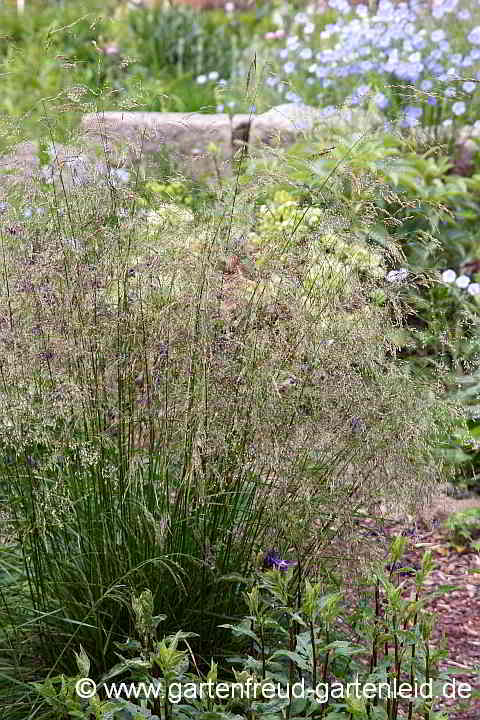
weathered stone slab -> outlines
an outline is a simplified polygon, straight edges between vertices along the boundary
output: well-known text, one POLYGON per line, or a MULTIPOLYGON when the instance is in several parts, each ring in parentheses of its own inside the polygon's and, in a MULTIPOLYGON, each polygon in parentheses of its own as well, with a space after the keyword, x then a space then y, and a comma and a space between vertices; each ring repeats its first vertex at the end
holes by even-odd
MULTIPOLYGON (((269 147, 289 145, 302 137, 314 136, 328 143, 338 133, 352 136, 372 132, 384 126, 385 118, 381 113, 368 112, 359 108, 344 108, 327 112, 319 108, 296 104, 283 104, 260 115, 240 114, 230 118, 227 114, 175 113, 109 112, 87 115, 82 119, 77 148, 56 143, 41 151, 37 142, 20 143, 0 159, 0 190, 4 191, 26 183, 33 189, 35 179, 49 184, 61 176, 65 186, 84 185, 102 179, 122 183, 128 180, 127 168, 135 167, 139 162, 147 169, 153 169, 166 150, 187 176, 216 183, 219 176, 229 177, 233 170, 232 159, 240 148, 247 146, 249 154, 254 155, 269 147)), ((456 135, 453 161, 454 172, 465 175, 472 174, 480 140, 480 122, 474 126, 461 128, 456 135)), ((432 143, 431 130, 414 128, 415 136, 420 143, 432 143)), ((450 128, 440 128, 438 142, 445 144, 450 140, 450 128)))
POLYGON ((147 166, 155 162, 155 156, 167 150, 173 159, 180 164, 183 171, 195 178, 216 176, 217 172, 228 175, 231 170, 232 148, 232 128, 230 117, 226 114, 177 113, 133 112, 106 112, 95 114, 87 114, 82 120, 81 129, 87 144, 94 143, 104 148, 113 165, 117 165, 120 159, 143 163, 147 166))
POLYGON ((366 132, 376 130, 385 120, 380 114, 368 112, 358 108, 342 108, 327 114, 322 109, 300 104, 291 103, 277 106, 262 114, 252 118, 249 136, 249 143, 251 147, 266 145, 271 147, 288 145, 298 140, 301 135, 309 135, 315 130, 321 130, 322 136, 328 136, 332 131, 339 132, 366 132))

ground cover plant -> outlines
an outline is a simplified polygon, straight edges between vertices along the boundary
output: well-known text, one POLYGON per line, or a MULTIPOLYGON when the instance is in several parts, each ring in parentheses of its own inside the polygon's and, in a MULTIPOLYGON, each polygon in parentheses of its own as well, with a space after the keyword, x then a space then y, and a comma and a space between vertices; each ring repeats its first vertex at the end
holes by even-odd
MULTIPOLYGON (((418 510, 449 470, 453 452, 473 466, 475 410, 468 435, 460 406, 476 404, 478 173, 464 179, 455 174, 448 144, 456 112, 446 99, 439 117, 412 113, 390 87, 391 106, 353 115, 353 123, 327 123, 288 149, 237 155, 234 178, 217 187, 194 185, 166 166, 152 176, 99 163, 82 184, 71 184, 66 171, 8 193, 0 206, 1 238, 0 497, 3 542, 0 555, 1 700, 7 720, 29 717, 132 717, 255 714, 307 717, 316 714, 317 705, 230 707, 124 704, 120 710, 100 699, 82 703, 74 689, 79 672, 105 678, 119 658, 141 652, 141 662, 120 669, 172 682, 185 677, 188 654, 198 677, 227 677, 236 653, 242 674, 342 678, 440 677, 436 665, 444 650, 430 648, 422 600, 407 601, 396 574, 403 544, 396 546, 385 575, 373 544, 358 533, 359 518, 418 510), (373 610, 340 599, 353 566, 373 587, 373 610), (409 134, 422 119, 449 133, 409 134), (466 394, 449 397, 461 370, 466 394), (280 655, 267 654, 266 635, 280 655)), ((134 107, 150 81, 147 68, 169 66, 195 102, 235 102, 243 78, 243 108, 268 106, 273 85, 262 86, 263 58, 248 65, 240 50, 245 31, 182 9, 135 10, 102 24, 72 16, 73 29, 60 28, 47 6, 40 11, 45 43, 67 63, 80 58, 73 85, 47 71, 47 78, 81 111, 114 106, 134 107), (105 49, 121 35, 122 48, 142 48, 143 61, 121 69, 105 49), (217 51, 199 38, 238 36, 238 44, 219 44, 226 65, 219 73, 217 51), (216 74, 231 75, 231 85, 215 87, 216 74), (192 45, 180 46, 187 26, 192 28, 192 45)), ((30 115, 43 159, 54 152, 58 135, 74 142, 74 114, 56 126, 44 104, 40 136, 38 116, 30 115)), ((349 702, 321 708, 324 717, 401 717, 399 705, 349 702)), ((429 704, 406 705, 406 717, 442 718, 429 704)), ((244 23, 271 34, 275 16, 262 12, 244 23)), ((385 9, 378 9, 401 24, 410 17, 404 7, 385 9)), ((334 102, 352 104, 351 91, 337 83, 334 102)), ((177 95, 150 109, 184 109, 177 95)), ((17 23, 18 51, 7 62, 20 62, 23 25, 17 23)), ((336 9, 314 18, 323 33, 336 9)), ((416 577, 418 591, 429 570, 429 557, 416 577)), ((15 125, 7 121, 3 140, 15 138, 15 125)), ((292 28, 306 22, 286 13, 292 28)), ((469 111, 475 113, 476 93, 463 89, 472 98, 469 111)), ((472 16, 468 43, 476 43, 472 16)), ((376 15, 357 11, 366 23, 376 15)))

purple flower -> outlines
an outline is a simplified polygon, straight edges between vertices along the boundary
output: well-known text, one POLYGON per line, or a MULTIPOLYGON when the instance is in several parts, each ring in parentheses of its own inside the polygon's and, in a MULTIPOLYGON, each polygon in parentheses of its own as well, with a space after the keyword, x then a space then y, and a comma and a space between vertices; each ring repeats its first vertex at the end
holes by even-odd
POLYGON ((263 564, 263 569, 273 569, 277 570, 286 571, 291 567, 296 565, 296 562, 287 561, 281 558, 279 554, 274 550, 276 549, 271 549, 266 553, 263 564))

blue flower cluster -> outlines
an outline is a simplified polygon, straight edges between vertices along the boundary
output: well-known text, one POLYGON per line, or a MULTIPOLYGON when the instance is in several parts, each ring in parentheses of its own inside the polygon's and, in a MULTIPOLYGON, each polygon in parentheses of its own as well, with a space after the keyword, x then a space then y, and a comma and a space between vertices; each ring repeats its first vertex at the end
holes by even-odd
MULTIPOLYGON (((439 102, 432 91, 442 83, 441 101, 448 102, 449 114, 464 116, 480 83, 480 25, 474 26, 475 20, 470 11, 459 7, 459 0, 445 0, 431 9, 418 0, 397 3, 381 0, 376 13, 370 13, 366 5, 358 5, 353 9, 348 0, 330 0, 328 5, 338 13, 336 21, 325 26, 319 34, 312 34, 312 20, 317 16, 311 11, 296 14, 292 30, 276 53, 282 77, 271 75, 266 84, 290 102, 306 102, 304 98, 288 89, 284 80, 302 76, 306 85, 319 90, 316 97, 320 104, 342 100, 351 105, 358 105, 372 98, 378 109, 387 110, 394 95, 398 106, 398 97, 407 96, 412 103, 411 85, 416 88, 415 105, 402 100, 404 126, 413 127, 424 120, 425 106, 435 107, 439 102), (400 92, 410 85, 410 93, 400 92), (343 98, 338 97, 339 92, 346 91, 343 98), (314 44, 321 48, 317 53, 314 44), (452 32, 460 27, 462 32, 452 32)), ((278 43, 277 34, 271 33, 272 41, 278 43)))

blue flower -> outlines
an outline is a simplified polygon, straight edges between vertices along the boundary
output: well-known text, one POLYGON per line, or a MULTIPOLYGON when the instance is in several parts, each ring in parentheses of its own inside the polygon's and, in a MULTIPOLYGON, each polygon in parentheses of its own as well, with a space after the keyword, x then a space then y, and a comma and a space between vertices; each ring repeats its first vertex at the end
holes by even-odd
POLYGON ((294 17, 294 21, 299 24, 303 24, 308 23, 309 19, 307 14, 303 12, 298 12, 294 17))
POLYGON ((312 58, 313 54, 312 50, 309 48, 305 48, 301 50, 300 54, 300 58, 304 60, 308 60, 312 58))
POLYGON ((432 74, 437 77, 443 74, 443 66, 439 63, 432 63, 429 68, 432 74))
POLYGON ((127 183, 130 177, 130 175, 129 171, 122 168, 112 169, 111 174, 119 181, 117 182, 123 183, 127 183))
POLYGON ((383 93, 379 92, 373 97, 374 101, 378 108, 383 109, 387 108, 389 104, 389 100, 383 93))
POLYGON ((442 274, 442 280, 447 283, 451 283, 456 281, 457 275, 455 271, 451 269, 446 269, 442 274))
POLYGON ((321 115, 326 118, 331 116, 335 114, 336 110, 334 106, 330 105, 328 105, 321 110, 321 115))
POLYGON ((471 31, 467 37, 468 40, 471 44, 476 45, 480 45, 480 26, 477 26, 471 31))
POLYGON ((413 106, 406 106, 404 113, 404 118, 402 123, 403 127, 414 127, 418 125, 421 117, 423 113, 423 109, 413 106))
POLYGON ((476 88, 476 83, 471 81, 465 81, 462 86, 465 92, 472 93, 476 88))
POLYGON ((437 29, 432 33, 431 38, 432 42, 436 43, 440 42, 446 38, 446 35, 443 29, 437 29))
POLYGON ((292 91, 290 91, 286 93, 285 98, 290 102, 298 104, 303 102, 302 98, 299 95, 292 91))
POLYGON ((452 112, 457 116, 463 115, 466 111, 466 104, 462 101, 458 101, 452 105, 452 112))

